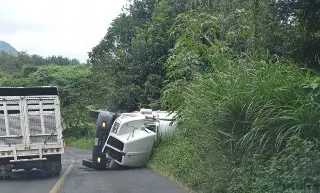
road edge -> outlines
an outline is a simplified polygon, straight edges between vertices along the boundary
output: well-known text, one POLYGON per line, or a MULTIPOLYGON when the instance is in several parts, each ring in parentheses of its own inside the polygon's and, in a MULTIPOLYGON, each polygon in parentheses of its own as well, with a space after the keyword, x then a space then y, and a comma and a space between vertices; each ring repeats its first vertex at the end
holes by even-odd
POLYGON ((72 164, 71 164, 66 171, 59 179, 56 183, 52 188, 49 193, 57 193, 60 189, 64 183, 67 176, 68 176, 72 169, 74 165, 72 164))

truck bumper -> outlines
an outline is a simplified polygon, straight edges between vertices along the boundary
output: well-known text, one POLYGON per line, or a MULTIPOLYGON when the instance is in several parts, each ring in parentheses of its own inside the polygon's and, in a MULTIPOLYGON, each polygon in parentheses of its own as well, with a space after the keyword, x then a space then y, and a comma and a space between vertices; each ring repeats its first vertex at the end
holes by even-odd
POLYGON ((0 158, 9 158, 11 163, 21 162, 32 161, 41 161, 46 160, 46 156, 51 155, 63 154, 64 152, 64 146, 63 146, 59 144, 55 144, 49 145, 50 144, 44 145, 39 145, 32 145, 28 147, 22 146, 18 146, 1 148, 0 154, 0 158))

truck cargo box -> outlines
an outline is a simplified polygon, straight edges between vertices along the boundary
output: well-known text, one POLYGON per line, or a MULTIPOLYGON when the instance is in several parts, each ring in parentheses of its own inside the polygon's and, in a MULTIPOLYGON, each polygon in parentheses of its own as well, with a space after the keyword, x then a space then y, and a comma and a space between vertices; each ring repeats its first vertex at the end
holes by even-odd
POLYGON ((55 87, 33 87, 29 88, 19 87, 13 88, 0 88, 0 166, 9 163, 11 163, 14 168, 21 169, 31 169, 35 167, 46 168, 53 162, 61 162, 61 154, 64 153, 64 145, 62 133, 63 128, 62 127, 60 109, 60 101, 58 95, 58 89, 55 87))

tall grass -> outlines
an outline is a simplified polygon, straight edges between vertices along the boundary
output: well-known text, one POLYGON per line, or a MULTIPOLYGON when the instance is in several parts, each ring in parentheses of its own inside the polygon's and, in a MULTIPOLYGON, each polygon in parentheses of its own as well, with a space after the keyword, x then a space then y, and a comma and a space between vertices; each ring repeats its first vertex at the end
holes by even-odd
MULTIPOLYGON (((298 69, 293 65, 289 64, 258 62, 247 60, 240 60, 231 65, 225 65, 220 71, 200 77, 196 82, 191 85, 185 95, 185 101, 182 106, 181 110, 180 119, 182 126, 186 133, 195 137, 204 135, 203 133, 210 137, 210 144, 217 145, 223 149, 225 153, 236 158, 249 152, 270 154, 277 153, 282 150, 288 137, 297 134, 306 139, 311 139, 315 137, 319 137, 319 127, 320 105, 318 96, 305 87, 312 79, 308 79, 305 74, 298 69)), ((201 142, 200 146, 206 145, 201 142)))
POLYGON ((230 178, 229 176, 231 168, 225 157, 215 148, 207 148, 205 153, 196 148, 195 144, 200 142, 201 139, 190 137, 178 132, 173 135, 165 137, 161 143, 154 150, 149 164, 153 169, 182 183, 189 188, 198 192, 210 192, 213 190, 217 191, 221 193, 225 192, 226 188, 225 186, 230 178), (209 154, 215 156, 206 156, 209 154))
POLYGON ((189 86, 185 88, 186 92, 182 93, 184 100, 180 107, 178 121, 180 122, 178 134, 165 139, 156 149, 151 163, 161 171, 166 171, 172 176, 181 180, 190 187, 201 192, 242 192, 246 193, 265 192, 315 192, 320 186, 320 172, 316 171, 307 173, 302 172, 316 167, 319 154, 317 143, 320 130, 319 119, 320 115, 319 80, 315 77, 297 68, 295 64, 280 62, 256 61, 244 57, 233 59, 217 68, 214 73, 202 75, 189 86), (293 138, 300 143, 292 143, 293 138))

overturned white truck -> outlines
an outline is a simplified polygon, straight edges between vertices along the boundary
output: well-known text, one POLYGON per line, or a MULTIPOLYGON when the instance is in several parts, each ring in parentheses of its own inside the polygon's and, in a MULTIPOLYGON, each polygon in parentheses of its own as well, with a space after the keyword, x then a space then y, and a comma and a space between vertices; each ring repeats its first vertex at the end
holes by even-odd
POLYGON ((58 89, 55 87, 39 87, 27 88, 21 87, 9 88, 0 88, 0 177, 10 179, 12 175, 12 169, 19 169, 30 170, 34 168, 41 169, 46 176, 59 176, 61 169, 61 156, 64 152, 64 144, 63 140, 60 110, 60 103, 58 95, 58 89))
POLYGON ((94 112, 98 115, 96 117, 97 119, 95 137, 92 153, 92 158, 83 160, 83 165, 92 168, 101 170, 106 169, 112 169, 136 167, 143 167, 147 164, 155 141, 158 135, 173 131, 178 126, 174 119, 175 114, 164 111, 153 111, 150 109, 140 109, 142 110, 130 113, 124 113, 118 114, 106 111, 94 112))

